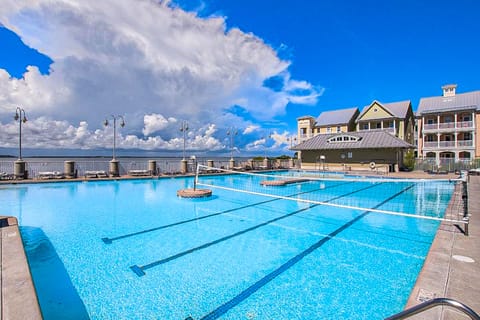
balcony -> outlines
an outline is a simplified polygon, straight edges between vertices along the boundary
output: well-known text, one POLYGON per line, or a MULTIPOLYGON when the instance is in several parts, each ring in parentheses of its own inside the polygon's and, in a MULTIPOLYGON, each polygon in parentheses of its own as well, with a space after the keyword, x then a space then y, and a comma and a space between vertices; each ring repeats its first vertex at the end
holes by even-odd
POLYGON ((471 140, 458 140, 457 142, 457 146, 460 147, 472 147, 473 145, 473 141, 471 140))
POLYGON ((424 124, 423 132, 442 131, 451 131, 474 130, 474 126, 473 121, 461 121, 457 122, 448 122, 428 124, 424 124))
POLYGON ((425 149, 444 149, 448 148, 449 149, 462 148, 469 147, 473 147, 473 140, 458 140, 456 144, 455 141, 425 141, 423 145, 424 150, 425 149))

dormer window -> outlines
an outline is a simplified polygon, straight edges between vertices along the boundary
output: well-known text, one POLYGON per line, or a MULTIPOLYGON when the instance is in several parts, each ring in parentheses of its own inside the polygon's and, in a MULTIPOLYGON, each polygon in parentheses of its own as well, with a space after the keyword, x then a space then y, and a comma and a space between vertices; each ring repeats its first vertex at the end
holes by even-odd
POLYGON ((332 137, 327 140, 328 143, 347 142, 356 142, 361 140, 361 137, 359 137, 348 135, 339 135, 341 136, 336 136, 332 137))

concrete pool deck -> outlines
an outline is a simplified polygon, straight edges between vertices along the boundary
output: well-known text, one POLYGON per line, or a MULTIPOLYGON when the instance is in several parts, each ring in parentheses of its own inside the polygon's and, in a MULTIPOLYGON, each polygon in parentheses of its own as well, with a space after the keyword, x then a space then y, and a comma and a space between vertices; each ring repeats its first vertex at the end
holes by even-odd
MULTIPOLYGON (((415 286, 406 307, 410 307, 433 298, 450 298, 463 303, 473 309, 476 313, 480 314, 480 193, 480 176, 469 176, 470 181, 468 185, 469 193, 468 206, 470 215, 469 236, 465 236, 459 229, 443 222, 437 233, 415 286)), ((409 319, 421 320, 440 319, 448 320, 459 319, 470 319, 469 317, 450 307, 443 307, 439 306, 409 319)))
MULTIPOLYGON (((469 191, 470 235, 466 236, 457 228, 445 223, 439 229, 407 304, 407 307, 419 304, 427 299, 443 297, 454 299, 467 305, 476 312, 480 313, 480 262, 480 201, 478 195, 480 195, 480 176, 470 176, 469 191)), ((1 236, 0 241, 1 287, 1 308, 0 313, 1 319, 42 319, 20 236, 15 218, 0 217, 2 222, 0 229, 1 236)), ((409 318, 430 320, 437 319, 467 319, 469 318, 449 307, 436 307, 419 315, 409 318)), ((456 175, 430 175, 420 172, 400 173, 394 176, 405 178, 456 178, 456 175)), ((28 179, 27 183, 36 182, 28 179)))
POLYGON ((0 254, 0 260, 1 266, 0 270, 1 292, 0 319, 29 319, 36 320, 42 318, 36 294, 27 262, 23 246, 21 237, 19 232, 17 219, 13 217, 6 217, 0 216, 0 254))

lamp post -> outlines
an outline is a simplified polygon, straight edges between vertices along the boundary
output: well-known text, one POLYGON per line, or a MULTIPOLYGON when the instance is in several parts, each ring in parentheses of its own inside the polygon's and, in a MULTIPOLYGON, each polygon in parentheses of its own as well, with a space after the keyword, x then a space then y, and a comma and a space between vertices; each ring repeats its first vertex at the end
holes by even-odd
POLYGON ((19 178, 21 179, 26 178, 26 172, 25 170, 26 166, 25 161, 22 160, 22 123, 26 123, 28 121, 27 120, 24 108, 16 107, 16 110, 14 118, 15 121, 19 121, 19 156, 18 160, 14 162, 14 174, 15 178, 19 178))
POLYGON ((235 137, 238 133, 237 129, 236 129, 232 127, 227 132, 227 136, 229 136, 230 140, 230 141, 231 159, 229 160, 233 160, 234 141, 234 135, 235 137))
POLYGON ((183 120, 181 124, 180 131, 183 132, 183 160, 185 160, 185 156, 186 142, 186 136, 188 129, 189 131, 188 122, 185 120, 183 120))
POLYGON ((271 138, 272 134, 270 133, 268 136, 264 137, 265 141, 265 155, 264 159, 265 158, 264 160, 268 160, 267 157, 267 150, 266 145, 267 139, 271 138))
POLYGON ((187 132, 189 129, 188 122, 185 120, 183 120, 181 124, 180 130, 183 134, 183 157, 181 161, 181 172, 184 174, 188 172, 188 162, 185 157, 186 143, 186 138, 187 132))
POLYGON ((237 129, 236 129, 233 127, 228 130, 227 131, 227 136, 229 136, 230 140, 231 157, 229 163, 230 169, 234 168, 235 166, 235 161, 233 157, 234 143, 234 138, 238 133, 237 129))
MULTIPOLYGON (((287 141, 291 142, 290 143, 290 151, 292 148, 294 143, 296 143, 297 138, 294 136, 290 136, 292 137, 287 138, 287 141)), ((290 158, 290 167, 293 167, 294 165, 294 157, 290 158)))
POLYGON ((19 107, 17 107, 16 110, 16 112, 14 117, 15 121, 19 120, 19 156, 18 160, 22 160, 22 144, 21 146, 22 138, 22 123, 26 123, 27 121, 26 115, 25 114, 25 110, 19 107), (23 117, 22 119, 22 115, 23 113, 23 117))
MULTIPOLYGON (((119 115, 115 116, 116 115, 110 115, 113 120, 114 133, 113 136, 113 150, 112 161, 111 159, 110 164, 109 173, 113 176, 119 176, 119 163, 116 159, 116 134, 117 120, 121 120, 120 124, 121 128, 125 126, 125 121, 123 116, 119 115)), ((108 118, 104 120, 104 126, 108 126, 109 124, 108 118)))

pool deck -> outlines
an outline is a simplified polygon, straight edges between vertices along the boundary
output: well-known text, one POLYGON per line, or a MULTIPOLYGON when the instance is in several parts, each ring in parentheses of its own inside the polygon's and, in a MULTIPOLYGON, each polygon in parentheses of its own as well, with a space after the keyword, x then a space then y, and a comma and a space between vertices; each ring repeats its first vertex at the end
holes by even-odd
MULTIPOLYGON (((465 304, 480 315, 480 185, 480 176, 470 176, 468 204, 470 217, 469 236, 465 236, 459 229, 447 224, 442 224, 437 233, 419 277, 408 301, 407 308, 433 298, 450 298, 465 304)), ((410 319, 420 320, 441 319, 447 320, 460 319, 471 319, 451 307, 443 307, 439 306, 412 317, 410 319)))
POLYGON ((29 319, 33 320, 42 319, 38 301, 27 262, 20 234, 18 228, 17 218, 0 216, 0 253, 1 251, 0 260, 1 266, 0 270, 1 292, 0 319, 29 319))
MULTIPOLYGON (((480 262, 480 201, 477 195, 480 195, 480 176, 470 176, 468 205, 470 216, 469 236, 465 236, 459 229, 447 224, 442 224, 437 233, 426 260, 406 306, 416 305, 428 299, 445 297, 457 300, 467 305, 476 312, 480 313, 480 262)), ((0 231, 0 264, 1 296, 0 315, 1 319, 42 319, 21 239, 16 219, 11 217, 0 217, 1 224, 0 231)), ((419 315, 414 316, 408 319, 425 320, 442 319, 446 320, 457 319, 470 319, 450 307, 436 307, 419 315)), ((433 175, 422 172, 390 173, 388 177, 427 179, 437 178, 444 179, 457 178, 457 175, 433 175)), ((57 180, 26 180, 19 183, 46 182, 53 182, 57 180)), ((76 181, 70 179, 60 181, 76 181)), ((82 181, 86 179, 76 179, 82 181)))

